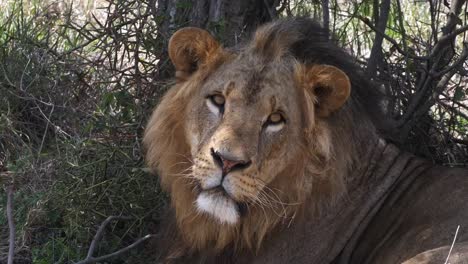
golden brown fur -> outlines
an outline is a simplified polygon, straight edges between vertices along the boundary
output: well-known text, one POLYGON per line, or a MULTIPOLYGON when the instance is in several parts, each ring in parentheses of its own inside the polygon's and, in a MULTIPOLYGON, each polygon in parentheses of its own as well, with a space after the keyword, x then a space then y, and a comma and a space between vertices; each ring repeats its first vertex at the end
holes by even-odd
MULTIPOLYGON (((171 197, 172 216, 168 218, 175 228, 166 228, 167 234, 162 241, 170 250, 165 256, 186 262, 241 263, 400 263, 406 260, 410 263, 438 263, 445 258, 454 228, 458 225, 465 226, 468 218, 468 174, 467 170, 436 167, 386 142, 378 131, 382 129, 379 98, 373 85, 366 80, 343 50, 335 46, 321 27, 307 19, 294 19, 270 23, 257 30, 252 40, 244 46, 229 50, 224 49, 206 31, 187 27, 175 33, 170 42, 169 53, 176 70, 177 82, 162 99, 148 123, 144 138, 147 163, 160 178, 161 184, 171 197)), ((468 255, 468 232, 460 232, 454 254, 461 257, 450 261, 464 261, 468 255)))
MULTIPOLYGON (((219 251, 229 247, 239 250, 260 248, 266 235, 271 234, 278 224, 290 225, 303 210, 317 211, 345 194, 346 173, 358 151, 350 143, 359 132, 351 133, 345 128, 352 126, 354 106, 352 99, 345 103, 350 95, 350 80, 344 72, 334 66, 300 61, 291 54, 289 47, 304 36, 279 30, 277 24, 270 24, 258 30, 251 43, 239 51, 226 51, 207 33, 199 29, 188 28, 178 31, 171 39, 169 53, 176 69, 178 81, 163 98, 153 114, 147 126, 144 141, 147 150, 146 159, 148 164, 160 177, 162 187, 171 195, 171 204, 174 209, 182 247, 190 252, 219 251), (210 214, 200 212, 195 205, 198 196, 211 179, 205 175, 216 174, 217 169, 209 153, 213 146, 228 149, 236 155, 252 159, 252 165, 241 172, 227 174, 235 189, 229 198, 236 202, 246 204, 247 212, 237 221, 231 224, 222 223, 210 214), (268 132, 264 139, 260 117, 252 113, 266 112, 265 116, 280 103, 287 105, 287 121, 278 135, 268 132), (206 108, 207 92, 221 86, 228 105, 223 117, 216 119, 206 108)), ((365 119, 362 124, 372 126, 365 119)))

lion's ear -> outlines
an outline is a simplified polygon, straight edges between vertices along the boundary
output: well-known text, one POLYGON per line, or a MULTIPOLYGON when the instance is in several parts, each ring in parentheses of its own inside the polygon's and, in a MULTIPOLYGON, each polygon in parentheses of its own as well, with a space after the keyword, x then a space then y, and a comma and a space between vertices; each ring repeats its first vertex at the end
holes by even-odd
POLYGON ((179 30, 170 38, 168 50, 170 58, 176 69, 176 78, 180 81, 185 80, 202 65, 209 62, 211 58, 216 57, 216 55, 220 53, 222 49, 218 42, 206 31, 199 28, 187 27, 179 30))
POLYGON ((315 104, 316 114, 321 117, 329 116, 331 113, 339 109, 346 101, 349 98, 351 90, 351 84, 347 75, 341 70, 333 66, 327 65, 314 65, 306 70, 306 88, 313 94, 316 99, 315 104))

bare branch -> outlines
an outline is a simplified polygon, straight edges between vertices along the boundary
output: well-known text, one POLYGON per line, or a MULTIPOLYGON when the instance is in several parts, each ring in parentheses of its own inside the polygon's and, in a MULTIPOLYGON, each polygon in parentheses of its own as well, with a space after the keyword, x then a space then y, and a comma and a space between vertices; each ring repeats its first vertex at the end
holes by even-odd
POLYGON ((149 234, 137 240, 133 243, 128 246, 109 254, 103 256, 97 257, 92 257, 98 245, 101 240, 104 233, 105 229, 109 223, 115 220, 129 220, 133 217, 121 216, 108 216, 106 220, 102 222, 95 235, 88 250, 87 255, 85 259, 76 263, 77 264, 87 264, 105 260, 118 256, 136 247, 143 242, 157 235, 149 234))
POLYGON ((468 30, 468 25, 465 25, 440 38, 439 40, 432 51, 427 57, 428 59, 431 58, 435 57, 435 56, 448 42, 453 41, 455 37, 463 33, 468 30))
POLYGON ((282 0, 281 2, 281 6, 277 9, 277 13, 279 14, 283 12, 286 8, 288 6, 289 8, 289 4, 290 5, 288 0, 282 0))
POLYGON ((452 65, 434 74, 435 77, 439 77, 443 75, 453 71, 462 66, 466 61, 468 57, 468 43, 464 43, 464 48, 458 59, 456 61, 452 63, 452 65))
POLYGON ((468 147, 468 140, 464 140, 453 138, 452 141, 458 144, 460 144, 467 145, 468 147))
POLYGON ((436 101, 444 107, 448 109, 452 112, 453 112, 458 115, 468 120, 468 115, 464 114, 463 112, 459 111, 454 107, 446 103, 441 101, 442 100, 438 100, 436 101))
POLYGON ((13 264, 15 247, 15 226, 13 214, 13 194, 14 192, 13 185, 9 185, 7 188, 7 215, 9 230, 9 243, 8 264, 13 264))
MULTIPOLYGON (((401 32, 402 42, 403 44, 403 48, 405 52, 405 54, 407 54, 409 53, 407 42, 407 39, 406 32, 403 20, 403 14, 401 6, 400 0, 397 0, 396 3, 397 3, 398 19, 399 24, 401 32)), ((408 67, 405 67, 405 77, 406 81, 408 81, 410 75, 408 67)), ((408 62, 409 57, 406 55, 404 57, 406 65, 409 65, 409 60, 408 62)))
POLYGON ((400 46, 397 41, 387 35, 372 24, 368 18, 359 15, 355 16, 359 19, 375 32, 380 35, 392 44, 395 49, 401 54, 410 58, 418 60, 426 60, 430 57, 426 56, 418 56, 404 51, 400 46))
POLYGON ((107 225, 111 222, 115 220, 128 220, 132 219, 131 217, 119 216, 110 216, 103 222, 102 222, 95 235, 92 241, 88 251, 87 258, 91 258, 97 246, 103 235, 105 229, 107 225))
POLYGON ((428 60, 434 57, 447 42, 453 40, 453 38, 466 31, 468 31, 468 25, 461 27, 446 35, 439 39, 439 40, 429 55, 425 56, 419 56, 409 53, 402 49, 396 40, 392 38, 387 35, 381 30, 372 24, 368 18, 358 15, 356 17, 366 24, 370 28, 375 32, 380 35, 392 44, 395 49, 401 54, 410 58, 418 60, 428 60))
POLYGON ((449 262, 449 258, 450 260, 451 253, 455 244, 457 237, 459 231, 460 225, 458 225, 454 236, 453 241, 450 248, 448 255, 444 263, 444 264, 448 264, 449 262))
MULTIPOLYGON (((455 16, 460 13, 464 0, 460 1, 453 1, 447 24, 444 28, 444 34, 436 44, 431 52, 428 56, 429 61, 431 65, 427 72, 423 74, 419 81, 417 91, 412 98, 402 118, 397 122, 397 126, 400 127, 406 126, 401 131, 401 138, 406 138, 414 124, 414 122, 408 122, 426 112, 434 103, 437 96, 455 73, 453 70, 458 67, 454 67, 451 72, 447 72, 441 77, 437 73, 441 67, 445 67, 455 55, 448 48, 458 35, 468 30, 468 25, 455 29, 456 24, 455 21, 459 18, 455 16), (426 102, 424 100, 428 98, 430 99, 426 102), (450 28, 453 31, 446 31, 450 28)), ((462 58, 467 55, 463 53, 460 57, 462 58)))
POLYGON ((158 235, 149 234, 145 236, 135 241, 135 242, 128 246, 117 251, 103 256, 97 257, 88 257, 84 260, 78 262, 75 264, 89 264, 98 262, 113 258, 119 256, 128 251, 136 247, 140 244, 149 239, 150 238, 155 237, 158 235))

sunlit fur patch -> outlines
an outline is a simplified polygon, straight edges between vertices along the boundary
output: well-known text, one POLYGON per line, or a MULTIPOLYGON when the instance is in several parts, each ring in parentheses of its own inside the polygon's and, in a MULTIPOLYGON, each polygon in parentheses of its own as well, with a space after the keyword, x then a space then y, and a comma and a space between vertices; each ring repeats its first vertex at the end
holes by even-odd
POLYGON ((206 192, 207 191, 200 193, 196 201, 197 209, 201 212, 207 213, 214 217, 222 223, 231 224, 236 224, 239 220, 240 216, 238 211, 237 206, 233 200, 220 194, 216 193, 206 192))

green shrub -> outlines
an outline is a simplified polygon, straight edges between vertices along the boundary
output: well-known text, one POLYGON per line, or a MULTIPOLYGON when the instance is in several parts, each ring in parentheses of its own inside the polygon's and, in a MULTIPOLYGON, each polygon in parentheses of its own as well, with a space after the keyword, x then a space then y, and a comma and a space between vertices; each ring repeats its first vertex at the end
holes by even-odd
MULTIPOLYGON (((141 155, 140 139, 148 109, 154 102, 153 92, 138 95, 131 82, 132 76, 121 77, 123 73, 98 59, 106 49, 97 45, 98 40, 89 41, 78 26, 72 23, 74 14, 70 11, 55 12, 54 6, 37 1, 28 3, 12 1, 7 3, 6 10, 0 17, 0 163, 3 169, 2 183, 15 185, 15 203, 14 214, 17 227, 17 259, 26 263, 70 263, 84 258, 91 240, 98 226, 107 216, 114 215, 132 216, 133 220, 113 223, 108 229, 96 255, 110 253, 153 231, 150 227, 155 223, 165 199, 158 187, 157 178, 146 173, 141 155)), ((4 231, 7 225, 4 207, 0 205, 0 225, 4 231)), ((3 242, 8 240, 0 238, 0 263, 8 247, 3 242)), ((0 196, 0 204, 6 204, 6 196, 3 192, 0 196)), ((161 88, 150 86, 155 91, 161 88)))

